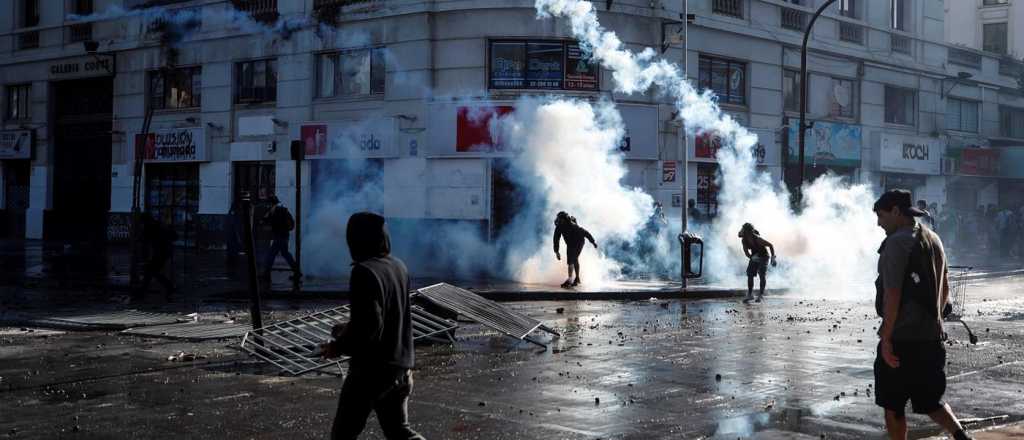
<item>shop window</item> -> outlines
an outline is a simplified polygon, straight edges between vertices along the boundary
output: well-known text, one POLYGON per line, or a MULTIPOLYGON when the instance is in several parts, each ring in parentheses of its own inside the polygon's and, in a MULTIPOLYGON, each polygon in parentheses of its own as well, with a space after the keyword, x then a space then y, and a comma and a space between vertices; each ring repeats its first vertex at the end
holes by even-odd
POLYGON ((31 85, 27 84, 7 86, 7 94, 6 119, 11 120, 26 120, 31 118, 31 85))
POLYGON ((950 98, 947 101, 946 124, 946 129, 967 132, 978 132, 978 110, 979 104, 976 102, 950 98))
POLYGON ((1002 107, 1000 110, 1000 135, 1004 137, 1017 138, 1024 138, 1024 109, 1008 107, 1002 107))
POLYGON ((240 62, 236 64, 236 88, 235 103, 256 103, 276 101, 277 71, 277 62, 273 59, 240 62))
POLYGON ((839 78, 832 78, 831 82, 830 99, 830 115, 834 117, 843 118, 856 118, 856 110, 857 99, 856 86, 853 81, 839 78))
POLYGON ((983 50, 986 51, 1001 54, 1006 54, 1008 45, 1007 30, 1007 23, 992 23, 983 25, 983 50))
POLYGON ((28 28, 38 26, 40 22, 40 20, 38 0, 22 0, 21 4, 20 27, 28 28))
POLYGON ((718 208, 718 193, 719 191, 717 182, 718 174, 718 164, 712 163, 697 163, 697 204, 707 215, 710 218, 717 216, 718 208))
POLYGON ((890 86, 885 86, 885 122, 890 124, 911 125, 915 125, 916 119, 916 91, 911 89, 906 89, 890 86))
POLYGON ((146 164, 146 210, 163 223, 171 226, 178 235, 178 244, 190 247, 195 245, 196 231, 196 215, 198 211, 199 197, 199 186, 198 165, 193 163, 184 163, 180 164, 146 164))
POLYGON ((201 67, 187 67, 167 70, 153 71, 150 75, 150 106, 154 109, 174 109, 197 108, 201 106, 201 67))
POLYGON ((488 84, 490 89, 532 89, 594 91, 599 90, 599 67, 580 46, 577 42, 553 40, 494 40, 489 42, 489 57, 488 84))
POLYGON ((891 23, 892 29, 905 32, 910 31, 910 0, 891 0, 891 23))
POLYGON ((318 58, 318 97, 322 98, 378 95, 385 93, 386 71, 385 55, 384 48, 374 48, 322 54, 318 58))
POLYGON ((712 4, 713 12, 717 14, 725 15, 737 18, 743 18, 743 4, 742 0, 713 0, 712 4))
POLYGON ((789 70, 784 70, 783 75, 784 110, 790 112, 800 112, 800 72, 789 70))
POLYGON ((699 59, 699 84, 702 89, 711 89, 717 96, 720 103, 746 105, 746 83, 745 79, 746 63, 739 62, 705 55, 701 55, 699 59))
POLYGON ((276 174, 274 163, 251 162, 236 162, 234 168, 234 202, 240 202, 243 195, 249 193, 254 204, 259 205, 265 204, 270 197, 275 195, 276 174))

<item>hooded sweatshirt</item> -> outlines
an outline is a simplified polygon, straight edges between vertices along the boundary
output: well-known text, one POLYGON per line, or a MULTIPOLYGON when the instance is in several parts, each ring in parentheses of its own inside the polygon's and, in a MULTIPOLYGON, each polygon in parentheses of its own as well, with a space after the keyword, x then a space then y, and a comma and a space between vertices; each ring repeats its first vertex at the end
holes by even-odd
POLYGON ((589 240, 592 244, 595 241, 592 235, 586 230, 573 221, 562 221, 557 224, 554 232, 553 241, 554 252, 559 253, 560 239, 564 236, 569 254, 579 254, 585 244, 585 240, 589 240))
POLYGON ((385 225, 385 219, 377 214, 363 212, 355 214, 350 218, 347 229, 347 240, 353 262, 350 280, 351 310, 349 323, 340 332, 336 332, 334 343, 341 353, 351 356, 350 365, 354 368, 374 368, 385 366, 409 369, 414 366, 414 354, 408 289, 409 279, 406 267, 402 261, 390 255, 390 240, 385 225))

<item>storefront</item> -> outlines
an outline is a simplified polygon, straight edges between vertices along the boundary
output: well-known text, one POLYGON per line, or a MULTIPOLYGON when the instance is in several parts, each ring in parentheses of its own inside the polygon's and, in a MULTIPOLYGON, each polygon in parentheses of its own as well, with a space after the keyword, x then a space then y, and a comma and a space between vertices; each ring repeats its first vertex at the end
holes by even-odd
POLYGON ((139 135, 135 138, 137 151, 141 153, 145 162, 145 211, 150 213, 165 224, 172 226, 178 236, 178 245, 195 248, 200 233, 197 213, 199 209, 200 195, 199 163, 209 161, 204 128, 182 128, 177 129, 160 130, 147 136, 139 135))
POLYGON ((952 208, 964 213, 974 212, 978 206, 986 206, 990 204, 997 204, 999 200, 999 186, 997 176, 999 175, 1000 149, 969 147, 965 148, 947 148, 946 156, 951 164, 947 174, 947 205, 952 208))
POLYGON ((0 186, 0 238, 25 239, 26 227, 26 212, 29 206, 30 169, 32 152, 34 144, 34 130, 6 130, 0 132, 0 186))
POLYGON ((1006 208, 1016 209, 1024 207, 1024 146, 1007 146, 999 148, 1000 152, 999 183, 998 189, 999 193, 999 205, 1006 208))
MULTIPOLYGON (((857 169, 861 167, 862 129, 857 125, 820 121, 814 121, 813 126, 805 135, 803 182, 810 182, 829 172, 841 176, 854 177, 857 169)), ((788 127, 784 171, 784 179, 790 191, 794 190, 800 183, 798 121, 794 119, 788 119, 788 127)))
POLYGON ((946 144, 941 139, 881 133, 879 170, 881 174, 880 186, 885 190, 900 188, 912 191, 914 200, 924 200, 930 204, 945 200, 945 182, 940 178, 942 159, 946 144))

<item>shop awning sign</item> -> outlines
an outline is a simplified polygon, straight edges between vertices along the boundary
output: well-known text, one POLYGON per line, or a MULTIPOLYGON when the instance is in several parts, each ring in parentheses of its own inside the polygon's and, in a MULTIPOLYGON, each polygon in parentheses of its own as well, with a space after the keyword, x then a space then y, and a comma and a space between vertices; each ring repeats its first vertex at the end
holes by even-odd
MULTIPOLYGON (((862 133, 861 127, 857 125, 818 121, 814 121, 813 126, 805 135, 805 164, 817 165, 852 167, 859 167, 861 163, 862 133)), ((788 143, 789 157, 792 162, 799 159, 799 135, 796 122, 791 120, 788 135, 788 143)))
POLYGON ((395 124, 392 118, 379 117, 363 120, 307 122, 299 127, 299 136, 305 146, 306 159, 390 158, 397 157, 397 147, 395 143, 395 124))
POLYGON ((5 130, 0 132, 0 159, 31 159, 32 148, 34 141, 34 134, 33 130, 5 130))
POLYGON ((879 167, 880 171, 914 174, 937 175, 941 174, 941 159, 943 155, 944 144, 942 140, 932 138, 882 133, 881 138, 880 161, 879 167))
POLYGON ((204 162, 209 160, 208 151, 206 147, 205 129, 192 127, 193 128, 184 128, 161 130, 145 135, 136 135, 135 142, 135 151, 142 156, 143 160, 147 162, 204 162))

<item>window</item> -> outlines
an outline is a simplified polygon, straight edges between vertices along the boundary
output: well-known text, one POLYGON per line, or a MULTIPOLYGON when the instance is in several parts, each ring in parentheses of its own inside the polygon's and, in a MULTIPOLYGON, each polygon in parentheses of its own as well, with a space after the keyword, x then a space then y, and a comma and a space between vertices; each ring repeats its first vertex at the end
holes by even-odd
POLYGON ((1007 53, 1007 23, 983 24, 983 50, 994 53, 1005 54, 1007 53))
POLYGON ((595 91, 599 90, 599 68, 577 42, 554 40, 497 40, 489 42, 489 89, 537 89, 595 91))
POLYGON ((910 125, 914 125, 916 121, 916 90, 906 89, 890 86, 885 86, 885 122, 893 124, 910 125))
POLYGON ((910 6, 910 0, 891 0, 891 15, 892 21, 891 25, 893 29, 905 32, 909 30, 910 6))
POLYGON ((150 106, 154 109, 173 109, 196 108, 201 106, 201 67, 188 67, 162 71, 153 71, 150 76, 150 106))
POLYGON ((830 114, 832 117, 847 118, 856 118, 857 94, 856 85, 854 81, 838 78, 832 78, 831 82, 830 99, 830 114))
MULTIPOLYGON (((806 13, 800 10, 782 7, 784 8, 780 8, 781 20, 780 26, 787 29, 800 31, 804 31, 806 13)), ((785 2, 797 5, 802 5, 802 0, 784 0, 785 2)))
MULTIPOLYGON (((68 26, 68 30, 67 37, 69 42, 78 42, 92 39, 92 22, 85 22, 83 23, 75 23, 68 26)), ((89 15, 93 13, 93 0, 72 0, 71 10, 73 14, 81 16, 89 15)))
POLYGON ((175 232, 177 236, 176 244, 191 247, 195 245, 196 233, 196 218, 198 211, 200 194, 199 181, 199 166, 195 164, 147 164, 145 173, 146 179, 146 193, 145 206, 146 210, 163 223, 170 226, 175 232))
POLYGON ((1009 0, 984 0, 983 5, 987 6, 1006 5, 1009 3, 1009 0))
POLYGON ((746 105, 745 63, 701 55, 699 59, 699 86, 704 89, 710 89, 718 96, 719 102, 731 104, 746 105))
POLYGON ((38 0, 23 0, 21 3, 21 21, 20 23, 21 27, 34 27, 39 25, 40 19, 38 4, 38 0))
POLYGON ((241 62, 236 65, 236 90, 235 103, 247 103, 270 102, 276 100, 277 71, 276 59, 241 62))
POLYGON ((7 91, 7 110, 6 117, 10 120, 25 120, 30 118, 31 100, 31 86, 27 84, 19 85, 8 86, 7 91))
POLYGON ((1016 138, 1024 138, 1024 109, 1009 107, 1002 107, 1000 110, 1000 135, 1005 137, 1016 138))
POLYGON ((279 16, 277 4, 277 0, 231 0, 237 10, 247 13, 255 19, 259 21, 271 23, 275 22, 279 16))
POLYGON ((346 96, 362 96, 385 93, 386 72, 383 48, 375 48, 323 54, 319 55, 318 68, 319 75, 318 82, 318 97, 323 98, 346 96))
POLYGON ((952 98, 947 99, 946 124, 946 129, 967 132, 978 132, 978 111, 979 103, 972 101, 968 101, 952 98))
POLYGON ((796 112, 800 112, 800 76, 799 72, 790 70, 784 70, 783 75, 783 85, 784 107, 784 111, 796 112))
POLYGON ((742 0, 713 0, 713 13, 726 15, 738 18, 743 18, 743 7, 742 0))
POLYGON ((859 18, 857 11, 858 4, 857 0, 839 0, 839 11, 840 15, 848 18, 855 19, 859 18))

